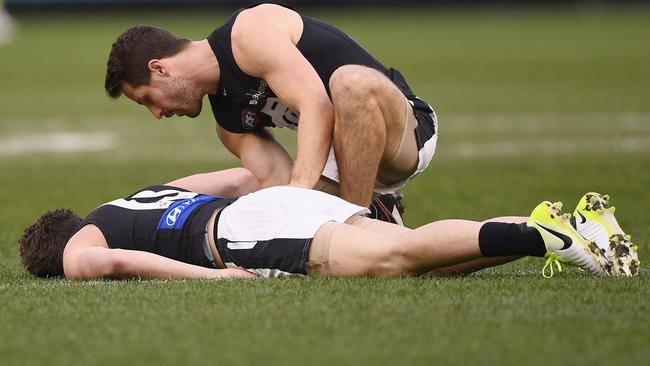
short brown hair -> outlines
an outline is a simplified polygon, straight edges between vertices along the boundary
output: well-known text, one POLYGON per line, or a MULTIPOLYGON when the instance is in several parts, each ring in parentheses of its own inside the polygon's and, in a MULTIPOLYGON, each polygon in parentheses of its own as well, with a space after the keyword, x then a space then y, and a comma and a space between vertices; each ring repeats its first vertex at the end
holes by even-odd
POLYGON ((77 227, 81 223, 81 219, 72 211, 68 209, 55 209, 57 210, 45 212, 34 224, 26 228, 22 236, 19 240, 19 249, 21 260, 23 264, 29 272, 38 277, 55 277, 64 275, 63 266, 63 253, 65 246, 77 227))
POLYGON ((122 94, 122 83, 126 82, 134 87, 150 83, 150 74, 148 64, 151 59, 159 59, 174 56, 187 47, 191 40, 177 37, 166 30, 150 26, 138 25, 127 30, 121 34, 113 44, 108 58, 105 85, 105 90, 110 97, 117 98, 122 94))

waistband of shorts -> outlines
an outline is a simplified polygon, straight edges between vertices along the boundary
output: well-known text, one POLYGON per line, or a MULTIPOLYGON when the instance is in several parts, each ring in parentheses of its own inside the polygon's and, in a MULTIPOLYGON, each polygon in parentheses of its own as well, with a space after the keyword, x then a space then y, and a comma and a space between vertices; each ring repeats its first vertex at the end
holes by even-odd
POLYGON ((202 245, 204 254, 208 260, 214 268, 218 268, 216 261, 211 251, 211 249, 209 243, 208 233, 207 226, 204 235, 204 239, 202 245))
POLYGON ((421 98, 417 96, 413 95, 409 96, 405 96, 406 98, 410 103, 413 109, 416 110, 422 111, 430 114, 431 113, 435 113, 435 111, 433 107, 427 102, 421 98))
POLYGON ((216 249, 219 254, 220 258, 221 256, 221 261, 225 263, 224 254, 225 254, 223 250, 220 250, 219 246, 218 231, 218 225, 220 217, 224 210, 224 209, 228 207, 229 206, 225 206, 221 208, 220 208, 215 217, 214 221, 213 232, 213 236, 215 244, 216 249))
MULTIPOLYGON (((209 225, 209 220, 204 233, 203 250, 204 254, 214 268, 219 268, 219 267, 213 254, 210 247, 208 235, 209 235, 208 229, 209 225)), ((215 244, 215 248, 222 262, 224 262, 222 257, 223 255, 219 248, 217 237, 218 220, 224 208, 228 206, 224 206, 219 208, 215 216, 213 230, 212 234, 214 239, 215 244)))

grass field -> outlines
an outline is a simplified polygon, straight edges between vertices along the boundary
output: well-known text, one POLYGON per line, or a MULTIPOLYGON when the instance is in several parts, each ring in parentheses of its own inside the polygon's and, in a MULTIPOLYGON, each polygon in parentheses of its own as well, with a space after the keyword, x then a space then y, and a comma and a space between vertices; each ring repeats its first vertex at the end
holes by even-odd
MULTIPOLYGON (((594 278, 571 268, 549 280, 540 277, 541 260, 527 259, 460 279, 325 279, 242 281, 102 281, 80 282, 32 279, 21 267, 16 247, 21 231, 46 209, 69 206, 84 215, 102 202, 127 194, 145 185, 169 181, 180 176, 237 165, 218 143, 208 107, 200 118, 157 121, 134 103, 109 101, 103 91, 104 65, 112 41, 124 28, 137 23, 157 24, 192 39, 207 35, 227 14, 223 11, 178 14, 70 17, 46 15, 21 17, 18 37, 12 45, 0 49, 0 292, 0 364, 5 365, 155 365, 244 364, 302 365, 559 364, 645 364, 650 357, 650 284, 646 263, 650 263, 650 71, 650 13, 646 10, 589 13, 578 16, 566 11, 444 12, 426 10, 354 12, 314 11, 310 12, 341 27, 387 64, 400 68, 418 94, 436 106, 440 121, 440 140, 435 162, 405 190, 409 227, 449 217, 480 219, 507 214, 527 215, 540 200, 562 200, 570 210, 582 193, 593 190, 612 194, 620 222, 639 245, 643 269, 638 279, 594 278)), ((294 135, 278 132, 279 138, 290 145, 294 135)))

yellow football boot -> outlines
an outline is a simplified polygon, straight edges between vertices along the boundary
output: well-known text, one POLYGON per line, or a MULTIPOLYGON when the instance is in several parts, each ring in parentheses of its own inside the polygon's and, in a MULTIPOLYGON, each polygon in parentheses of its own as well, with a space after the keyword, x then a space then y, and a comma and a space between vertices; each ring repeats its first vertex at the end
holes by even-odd
POLYGON ((598 247, 600 252, 612 263, 611 273, 615 275, 631 276, 638 275, 640 264, 637 252, 637 246, 631 242, 631 237, 622 230, 614 215, 615 207, 611 205, 608 195, 602 195, 593 191, 584 195, 580 200, 573 214, 576 229, 585 239, 595 242, 598 247))
POLYGON ((578 233, 570 223, 571 214, 561 214, 562 202, 551 203, 546 201, 541 203, 533 210, 528 221, 527 226, 535 228, 539 231, 544 241, 547 251, 546 255, 547 261, 542 271, 544 277, 553 277, 554 264, 561 273, 562 269, 560 262, 577 266, 595 275, 608 275, 612 264, 602 255, 595 243, 590 243, 578 233))

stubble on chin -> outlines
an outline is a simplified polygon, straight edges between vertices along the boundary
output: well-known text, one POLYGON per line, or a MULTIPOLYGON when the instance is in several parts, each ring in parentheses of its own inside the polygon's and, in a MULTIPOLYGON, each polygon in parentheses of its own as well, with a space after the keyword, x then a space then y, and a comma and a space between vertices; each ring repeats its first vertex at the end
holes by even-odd
POLYGON ((199 116, 202 110, 202 101, 203 100, 199 99, 194 108, 187 113, 186 116, 190 118, 195 118, 199 116))
POLYGON ((179 94, 175 96, 177 100, 183 100, 188 108, 185 114, 187 117, 194 118, 200 115, 202 108, 202 96, 196 95, 196 91, 192 89, 189 82, 186 80, 180 79, 175 80, 176 88, 179 94))

